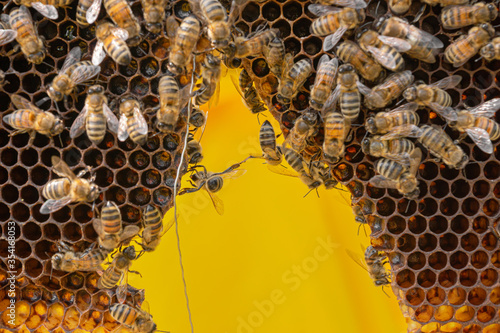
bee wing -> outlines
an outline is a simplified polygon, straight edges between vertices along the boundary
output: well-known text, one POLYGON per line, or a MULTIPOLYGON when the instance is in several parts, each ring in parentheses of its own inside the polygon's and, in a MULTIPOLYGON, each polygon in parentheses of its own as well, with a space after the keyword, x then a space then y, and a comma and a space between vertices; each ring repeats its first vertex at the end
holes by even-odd
POLYGON ((229 15, 228 16, 228 22, 231 24, 235 21, 239 13, 239 8, 240 8, 246 4, 249 0, 233 0, 232 3, 229 15))
POLYGON ((51 158, 53 169, 54 172, 61 177, 65 177, 71 180, 76 179, 75 175, 64 161, 59 157, 55 155, 54 154, 51 158))
POLYGON ((0 29, 0 45, 4 45, 11 42, 12 41, 17 37, 17 31, 10 29, 0 29))
POLYGON ((480 149, 486 153, 490 154, 493 153, 493 146, 489 135, 487 131, 481 128, 475 127, 471 128, 469 128, 465 129, 465 130, 469 136, 480 149))
POLYGON ((85 130, 86 119, 88 110, 86 105, 85 105, 79 115, 75 120, 70 129, 70 137, 73 138, 80 136, 85 130))
POLYGON ((92 64, 95 66, 97 66, 102 62, 106 55, 106 53, 104 49, 104 45, 102 41, 98 40, 95 46, 92 57, 92 64))
POLYGON ((244 98, 244 96, 239 85, 238 77, 237 79, 234 75, 230 75, 231 80, 233 84, 239 95, 243 98, 244 98))
POLYGON ((92 225, 94 229, 98 235, 99 237, 103 237, 105 235, 103 225, 101 221, 101 219, 94 218, 92 222, 92 225))
POLYGON ((117 134, 118 138, 121 142, 125 141, 128 137, 129 136, 128 132, 127 117, 123 114, 120 116, 118 130, 117 134))
POLYGON ((461 81, 462 77, 458 75, 452 75, 429 85, 430 86, 436 87, 442 89, 449 89, 454 87, 458 85, 461 81))
POLYGON ((32 110, 38 112, 42 112, 42 111, 25 98, 17 94, 13 94, 12 96, 11 94, 11 101, 17 109, 27 109, 32 110))
POLYGON ((115 27, 111 29, 112 34, 116 37, 124 41, 125 41, 128 39, 129 35, 127 30, 117 27, 115 27))
POLYGON ((340 12, 343 9, 336 7, 318 4, 311 4, 307 7, 309 11, 316 16, 323 16, 328 14, 340 12))
POLYGON ((370 95, 372 93, 372 89, 371 89, 358 80, 356 83, 359 91, 365 96, 370 95))
POLYGON ((80 66, 75 69, 71 74, 71 79, 75 85, 86 81, 90 79, 100 73, 100 67, 98 66, 94 66, 91 65, 87 66, 80 66))
POLYGON ((369 180, 369 182, 370 184, 376 187, 383 188, 397 188, 397 184, 398 185, 396 181, 389 179, 381 175, 377 175, 373 177, 369 180))
POLYGON ((120 281, 117 290, 117 299, 119 303, 124 303, 126 299, 128 282, 128 266, 122 273, 120 281))
POLYGON ((405 153, 400 154, 396 155, 392 154, 384 154, 384 157, 395 161, 405 166, 406 167, 410 167, 411 163, 410 156, 410 154, 405 152, 405 153))
POLYGON ((139 233, 141 227, 133 225, 129 225, 124 228, 120 236, 120 243, 128 239, 130 239, 132 238, 139 233))
POLYGON ((422 131, 418 126, 414 125, 406 124, 408 125, 403 125, 394 127, 390 132, 380 137, 381 140, 388 140, 396 138, 407 137, 411 137, 413 138, 420 137, 422 131))
POLYGON ((62 67, 60 71, 61 72, 65 71, 68 67, 74 64, 79 61, 80 61, 81 57, 81 48, 77 46, 77 47, 72 48, 66 57, 62 67))
POLYGON ((119 125, 119 122, 117 118, 110 109, 107 104, 103 104, 103 108, 104 114, 106 117, 108 126, 111 132, 116 133, 117 133, 119 125))
MULTIPOLYGON (((175 218, 172 218, 166 225, 162 227, 162 231, 161 232, 160 237, 164 237, 163 236, 167 231, 171 229, 174 224, 175 226, 175 218)), ((179 218, 179 214, 177 212, 177 218, 179 218)))
POLYGON ((40 213, 45 214, 49 214, 53 212, 57 211, 72 202, 71 196, 67 196, 58 200, 49 199, 42 205, 40 209, 40 213))
MULTIPOLYGON (((179 24, 176 20, 174 15, 170 15, 166 20, 166 27, 167 35, 169 38, 170 39, 174 39, 176 35, 179 24)), ((171 43, 172 45, 172 41, 170 41, 171 43)))
POLYGON ((216 106, 217 106, 219 102, 220 92, 220 85, 218 81, 217 80, 215 91, 209 100, 208 104, 208 108, 211 109, 216 106))
POLYGON ((324 116, 329 112, 331 112, 335 110, 336 104, 340 96, 340 85, 337 85, 333 92, 330 95, 324 104, 322 109, 321 112, 322 116, 324 116))
POLYGON ((327 52, 334 48, 336 44, 337 44, 344 34, 348 29, 344 26, 340 26, 334 34, 329 35, 324 39, 323 46, 323 51, 327 52))
POLYGON ((137 108, 134 108, 133 118, 135 123, 137 124, 137 130, 139 133, 144 135, 148 133, 148 125, 140 109, 136 107, 137 108))
POLYGON ((362 0, 335 0, 335 5, 343 7, 348 7, 357 9, 366 8, 367 6, 366 2, 362 0))
POLYGON ((381 65, 391 70, 395 71, 396 69, 397 63, 395 57, 391 56, 389 52, 384 52, 380 49, 372 46, 368 46, 367 49, 381 65))
POLYGON ((416 174, 422 158, 422 153, 421 149, 417 147, 413 151, 410 155, 410 167, 409 171, 411 175, 415 175, 416 174))
POLYGON ((432 102, 434 103, 429 103, 429 107, 445 119, 445 120, 450 121, 455 121, 458 119, 457 114, 454 108, 450 107, 445 107, 440 104, 436 103, 432 102))
POLYGON ((92 4, 87 11, 86 15, 86 19, 87 23, 91 24, 95 22, 99 14, 101 6, 102 0, 94 0, 92 3, 92 4))
POLYGON ((280 164, 278 165, 269 165, 268 163, 267 167, 269 170, 275 173, 286 176, 293 177, 298 177, 298 174, 295 172, 291 170, 280 164))
POLYGON ((246 170, 244 169, 237 169, 235 170, 231 170, 231 171, 220 174, 219 175, 224 179, 235 179, 240 177, 246 173, 246 170))
POLYGON ((413 102, 409 103, 407 103, 400 106, 390 111, 389 112, 389 113, 403 111, 416 111, 418 108, 419 107, 417 103, 413 102))
POLYGON ((352 259, 365 270, 368 271, 364 258, 359 254, 352 251, 348 249, 346 249, 346 252, 349 256, 352 259))
POLYGON ((397 50, 399 52, 405 52, 411 49, 411 44, 404 40, 399 38, 386 36, 382 35, 379 35, 378 38, 381 41, 385 44, 390 46, 397 50))
POLYGON ((490 118, 494 116, 496 111, 500 110, 500 98, 495 98, 491 100, 490 100, 468 110, 470 113, 476 116, 481 116, 485 117, 490 118))
POLYGON ((208 191, 206 191, 211 199, 216 210, 219 215, 223 215, 224 213, 224 204, 222 200, 214 193, 212 193, 208 191))
POLYGON ((30 6, 39 12, 39 13, 48 18, 54 20, 58 18, 58 12, 56 8, 52 5, 42 4, 44 3, 38 2, 32 2, 30 6))

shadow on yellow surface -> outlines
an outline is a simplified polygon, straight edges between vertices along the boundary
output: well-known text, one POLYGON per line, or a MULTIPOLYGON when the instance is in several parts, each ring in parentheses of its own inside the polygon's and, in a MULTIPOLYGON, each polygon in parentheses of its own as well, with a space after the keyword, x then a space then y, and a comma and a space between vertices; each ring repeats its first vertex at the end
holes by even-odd
MULTIPOLYGON (((195 332, 250 333, 285 332, 289 333, 310 332, 373 332, 396 333, 406 332, 406 327, 395 298, 390 289, 386 288, 389 298, 378 288, 374 286, 367 273, 347 255, 345 249, 361 252, 359 244, 368 245, 369 239, 360 231, 347 202, 349 195, 344 191, 319 189, 319 199, 314 191, 304 198, 308 188, 297 179, 274 174, 268 170, 261 160, 250 160, 242 166, 248 172, 239 179, 227 182, 219 194, 225 205, 225 214, 219 217, 204 191, 178 197, 180 242, 195 332)), ((158 328, 175 333, 190 332, 176 243, 174 226, 162 239, 162 243, 155 252, 146 254, 131 267, 142 272, 142 279, 134 274, 129 275, 129 283, 138 288, 146 288, 146 297, 158 328)), ((207 129, 202 140, 204 158, 203 163, 209 171, 219 172, 250 154, 259 154, 257 118, 246 109, 228 77, 223 79, 219 106, 210 110, 207 129)), ((171 210, 166 216, 170 220, 173 215, 171 210)), ((279 134, 277 123, 273 122, 275 130, 279 134)))

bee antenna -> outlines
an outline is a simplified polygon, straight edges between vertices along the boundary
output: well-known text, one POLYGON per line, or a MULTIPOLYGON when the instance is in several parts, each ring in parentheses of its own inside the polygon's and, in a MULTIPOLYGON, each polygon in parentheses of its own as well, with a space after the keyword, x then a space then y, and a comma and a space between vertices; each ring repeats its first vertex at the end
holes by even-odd
POLYGON ((395 106, 397 106, 401 104, 404 100, 405 99, 402 99, 398 102, 397 102, 395 106))
POLYGON ((207 110, 205 117, 205 122, 203 126, 202 132, 198 141, 200 144, 202 139, 202 138, 204 134, 208 120, 208 115, 209 111, 207 110))
POLYGON ((62 147, 63 147, 62 136, 62 134, 60 134, 58 135, 61 146, 62 147))
MULTIPOLYGON (((484 56, 481 56, 474 61, 476 62, 480 61, 483 57, 484 56)), ((498 26, 500 26, 499 24, 498 26)))
POLYGON ((52 65, 44 61, 42 61, 42 63, 48 66, 53 69, 55 68, 54 65, 52 65))
POLYGON ((50 97, 46 96, 35 103, 36 106, 39 107, 48 100, 50 100, 50 97))

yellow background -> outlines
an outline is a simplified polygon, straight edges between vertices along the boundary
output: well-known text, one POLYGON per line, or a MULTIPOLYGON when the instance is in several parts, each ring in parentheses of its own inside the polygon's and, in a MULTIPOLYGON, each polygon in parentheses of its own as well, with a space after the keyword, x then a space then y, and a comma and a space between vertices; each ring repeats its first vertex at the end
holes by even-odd
MULTIPOLYGON (((370 332, 399 333, 406 332, 406 326, 395 297, 389 288, 385 289, 390 298, 374 285, 366 272, 347 255, 345 249, 360 252, 360 244, 367 245, 369 241, 361 229, 360 234, 347 201, 349 196, 336 190, 326 191, 323 186, 319 191, 320 199, 314 191, 304 198, 307 188, 298 179, 275 174, 269 171, 261 160, 250 160, 242 166, 248 172, 239 179, 228 181, 218 195, 225 202, 225 215, 219 216, 203 191, 178 198, 180 236, 184 266, 195 332, 245 333, 290 332, 370 332), (329 253, 320 246, 329 239, 336 245, 329 253), (302 267, 302 273, 293 270, 294 266, 302 267)), ((128 283, 138 288, 146 288, 146 298, 159 329, 177 333, 190 332, 182 282, 174 227, 162 239, 162 243, 156 251, 145 255, 132 265, 132 269, 141 271, 143 278, 130 274, 128 283)), ((204 156, 203 164, 211 171, 218 172, 251 154, 259 153, 258 139, 259 125, 256 118, 242 103, 228 76, 223 79, 220 103, 210 111, 207 126, 202 142, 204 156)), ((171 219, 174 214, 170 211, 166 218, 171 219)), ((277 123, 273 122, 275 130, 279 134, 277 123)))

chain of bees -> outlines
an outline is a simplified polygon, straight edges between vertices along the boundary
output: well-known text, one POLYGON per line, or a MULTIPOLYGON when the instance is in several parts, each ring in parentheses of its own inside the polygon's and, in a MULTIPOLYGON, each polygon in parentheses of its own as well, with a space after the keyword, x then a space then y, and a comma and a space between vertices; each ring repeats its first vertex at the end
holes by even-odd
MULTIPOLYGON (((378 158, 374 166, 378 174, 369 181, 374 186, 396 189, 409 200, 419 197, 417 170, 422 161, 422 147, 451 168, 463 169, 469 160, 460 146, 460 139, 454 142, 441 127, 421 125, 417 110, 423 108, 430 109, 445 120, 448 126, 471 138, 482 151, 491 155, 494 141, 500 137, 500 126, 492 118, 500 107, 500 98, 495 98, 476 106, 457 110, 446 90, 460 84, 461 76, 453 75, 436 82, 415 81, 411 71, 404 69, 403 54, 427 63, 434 63, 438 54, 444 51, 444 60, 459 68, 478 53, 487 61, 500 60, 500 40, 490 22, 499 15, 495 4, 481 2, 470 4, 465 0, 423 1, 431 6, 442 5, 441 24, 447 30, 472 26, 470 30, 445 48, 441 40, 397 16, 380 17, 369 27, 364 24, 366 3, 362 0, 318 0, 307 7, 316 17, 310 28, 311 34, 324 37, 323 50, 335 56, 323 55, 316 66, 316 76, 310 92, 309 106, 296 121, 281 145, 277 145, 276 134, 270 122, 265 120, 260 129, 260 142, 263 155, 249 157, 265 159, 270 170, 283 175, 298 177, 311 191, 323 185, 329 190, 338 185, 331 168, 344 157, 346 139, 358 118, 362 105, 376 113, 367 118, 364 125, 368 133, 362 142, 362 152, 378 158), (305 154, 307 143, 321 131, 325 134, 320 151, 312 156, 305 154), (401 102, 391 110, 384 109, 402 96, 401 102), (344 38, 354 30, 355 42, 344 38), (292 170, 282 165, 284 159, 292 170)), ((148 138, 150 125, 159 133, 172 133, 185 121, 191 126, 186 152, 193 187, 180 190, 179 195, 206 189, 219 215, 224 212, 223 202, 215 194, 222 188, 224 179, 240 177, 246 171, 239 168, 246 159, 219 173, 210 172, 199 164, 203 158, 201 145, 195 138, 195 131, 204 126, 206 119, 199 106, 213 103, 218 97, 220 79, 225 68, 238 68, 244 58, 262 55, 279 82, 275 108, 289 108, 314 68, 311 59, 296 60, 286 50, 278 29, 271 29, 264 24, 246 36, 233 25, 247 0, 233 0, 229 11, 217 0, 189 1, 192 13, 179 23, 173 15, 166 15, 172 6, 168 0, 142 0, 146 29, 152 34, 162 33, 164 26, 171 45, 168 54, 168 70, 158 82, 159 106, 155 108, 156 122, 149 125, 143 114, 141 101, 125 95, 118 106, 119 120, 109 105, 102 85, 93 85, 88 88, 84 106, 70 128, 70 137, 75 140, 84 135, 96 146, 102 141, 108 128, 121 141, 129 139, 142 146, 148 138)), ((143 210, 142 229, 137 226, 123 227, 120 211, 115 203, 108 201, 102 207, 99 218, 94 218, 93 225, 99 241, 80 253, 61 241, 51 260, 53 269, 67 272, 100 270, 108 255, 114 252, 114 258, 97 282, 100 289, 110 289, 118 285, 117 302, 110 307, 111 316, 135 333, 154 332, 157 328, 148 312, 126 302, 127 274, 133 261, 146 252, 154 251, 163 235, 173 224, 163 225, 160 210, 150 204, 143 210), (138 234, 142 251, 138 254, 130 242, 138 234)), ((58 73, 46 90, 49 99, 55 102, 64 101, 68 108, 68 99, 79 85, 92 81, 101 71, 100 63, 108 56, 119 65, 127 66, 132 60, 131 48, 141 42, 141 26, 126 0, 104 0, 103 4, 110 19, 98 20, 102 0, 79 0, 75 19, 82 27, 96 23, 97 41, 90 60, 83 60, 80 47, 71 49, 58 73)), ((58 6, 69 6, 72 0, 15 0, 16 7, 1 16, 0 45, 17 42, 12 52, 21 51, 30 63, 42 64, 47 51, 31 17, 28 6, 50 19, 58 19, 58 6)), ((45 185, 42 195, 47 199, 39 212, 46 214, 54 212, 67 205, 79 202, 94 202, 102 191, 95 183, 91 168, 85 169, 75 175, 62 159, 52 156, 53 171, 59 176, 45 185)), ((14 130, 11 135, 28 132, 33 140, 37 132, 52 138, 64 130, 63 119, 51 112, 42 110, 22 96, 14 94, 10 98, 17 110, 2 117, 14 130)), ((267 110, 249 74, 243 68, 236 86, 249 110, 256 115, 267 110)), ((390 283, 390 275, 384 267, 386 256, 369 245, 365 252, 365 266, 376 284, 382 286, 390 283)), ((405 14, 411 2, 389 0, 389 6, 395 15, 405 14)), ((358 221, 365 221, 362 212, 355 212, 358 221)))

